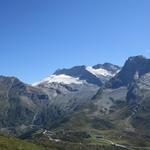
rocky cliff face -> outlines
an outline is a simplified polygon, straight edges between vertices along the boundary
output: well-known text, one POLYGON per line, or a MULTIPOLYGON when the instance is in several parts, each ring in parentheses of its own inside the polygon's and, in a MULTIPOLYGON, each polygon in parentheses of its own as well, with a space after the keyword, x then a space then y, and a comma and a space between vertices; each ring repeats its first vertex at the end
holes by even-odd
POLYGON ((38 89, 25 84, 16 78, 14 77, 8 77, 0 76, 0 128, 7 131, 7 129, 10 130, 19 126, 27 126, 32 125, 32 123, 34 119, 34 117, 39 110, 40 108, 38 107, 44 107, 46 104, 48 100, 48 95, 45 94, 45 93, 38 89))
POLYGON ((150 59, 148 59, 142 56, 134 56, 136 57, 131 57, 127 60, 125 64, 119 73, 107 83, 107 87, 117 88, 122 86, 126 86, 130 84, 134 79, 140 77, 145 74, 149 72, 150 72, 150 59))

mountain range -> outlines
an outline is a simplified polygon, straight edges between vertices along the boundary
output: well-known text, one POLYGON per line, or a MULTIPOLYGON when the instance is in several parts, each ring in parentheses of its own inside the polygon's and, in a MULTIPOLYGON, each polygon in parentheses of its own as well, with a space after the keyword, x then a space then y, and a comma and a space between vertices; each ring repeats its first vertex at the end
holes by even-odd
POLYGON ((139 150, 150 149, 150 59, 140 56, 129 57, 123 67, 122 67, 108 63, 100 64, 93 66, 77 66, 67 69, 61 69, 57 70, 51 75, 42 80, 32 84, 33 85, 25 84, 15 77, 8 77, 0 76, 0 130, 2 134, 2 139, 5 138, 6 134, 10 136, 20 138, 22 142, 27 140, 42 149, 63 150, 68 150, 72 149, 76 150, 80 149, 99 150, 122 150, 126 149, 139 150))

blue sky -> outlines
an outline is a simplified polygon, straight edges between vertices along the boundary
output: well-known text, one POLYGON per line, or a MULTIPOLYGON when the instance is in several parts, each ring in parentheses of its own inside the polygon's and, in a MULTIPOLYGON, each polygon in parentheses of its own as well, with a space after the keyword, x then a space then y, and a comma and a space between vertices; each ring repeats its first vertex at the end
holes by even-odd
POLYGON ((50 74, 59 68, 70 67, 76 65, 93 65, 99 63, 110 62, 115 64, 122 65, 126 59, 130 56, 142 54, 150 58, 150 0, 1 0, 0 3, 0 74, 10 76, 15 76, 28 83, 34 82, 50 74))

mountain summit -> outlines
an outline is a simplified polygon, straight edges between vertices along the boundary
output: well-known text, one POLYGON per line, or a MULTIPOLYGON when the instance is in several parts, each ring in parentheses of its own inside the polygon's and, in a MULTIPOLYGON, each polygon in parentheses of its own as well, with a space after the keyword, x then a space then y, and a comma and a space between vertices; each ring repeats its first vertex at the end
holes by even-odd
POLYGON ((149 72, 150 72, 150 59, 145 58, 145 57, 140 55, 140 56, 129 57, 127 61, 125 63, 123 67, 120 72, 107 83, 108 88, 109 87, 116 88, 123 86, 126 86, 132 82, 136 77, 140 77, 145 74, 149 72))
POLYGON ((116 74, 120 69, 120 67, 109 63, 104 63, 106 64, 98 64, 92 67, 93 66, 77 66, 67 69, 61 69, 57 70, 50 76, 41 81, 34 84, 32 85, 36 85, 44 83, 52 83, 52 82, 68 84, 81 84, 87 82, 85 83, 93 84, 98 86, 102 86, 102 85, 116 74))

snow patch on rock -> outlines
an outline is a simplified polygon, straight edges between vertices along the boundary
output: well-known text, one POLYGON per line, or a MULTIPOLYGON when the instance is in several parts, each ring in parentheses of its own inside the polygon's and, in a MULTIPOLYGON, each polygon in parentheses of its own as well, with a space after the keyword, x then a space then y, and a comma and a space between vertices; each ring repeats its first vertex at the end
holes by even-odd
POLYGON ((107 77, 108 76, 112 76, 112 77, 116 74, 113 74, 110 72, 106 70, 101 68, 97 69, 92 68, 94 67, 88 66, 86 68, 87 72, 88 71, 94 75, 98 77, 102 76, 107 77))

